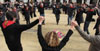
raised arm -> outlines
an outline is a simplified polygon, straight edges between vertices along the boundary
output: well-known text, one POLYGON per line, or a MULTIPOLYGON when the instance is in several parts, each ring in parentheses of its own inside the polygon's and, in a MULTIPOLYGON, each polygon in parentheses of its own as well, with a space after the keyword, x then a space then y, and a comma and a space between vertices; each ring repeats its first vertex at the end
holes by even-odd
POLYGON ((39 20, 38 19, 36 20, 31 23, 27 25, 18 25, 17 28, 18 30, 23 31, 31 28, 39 23, 39 20))
POLYGON ((75 27, 76 29, 82 37, 83 38, 89 42, 91 43, 95 43, 95 41, 97 37, 96 36, 92 36, 88 34, 81 30, 76 21, 73 21, 72 23, 75 27))
POLYGON ((62 49, 66 44, 69 40, 69 39, 73 32, 72 30, 69 30, 66 35, 60 43, 59 45, 59 49, 62 49))
POLYGON ((42 30, 42 26, 41 28, 42 24, 42 23, 44 19, 45 18, 41 16, 39 19, 38 31, 37 34, 40 45, 43 47, 47 45, 47 42, 46 44, 44 37, 43 39, 42 30))
POLYGON ((47 44, 44 39, 42 34, 42 30, 41 25, 38 25, 38 33, 37 34, 39 42, 42 47, 46 45, 47 45, 47 44))

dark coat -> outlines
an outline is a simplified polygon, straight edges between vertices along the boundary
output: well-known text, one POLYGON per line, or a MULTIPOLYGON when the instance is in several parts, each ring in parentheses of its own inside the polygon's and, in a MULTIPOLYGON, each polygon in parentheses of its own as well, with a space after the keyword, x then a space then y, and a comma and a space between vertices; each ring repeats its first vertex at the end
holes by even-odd
POLYGON ((4 28, 2 24, 4 23, 2 22, 0 22, 0 25, 2 29, 3 34, 5 38, 6 43, 9 49, 9 50, 14 51, 22 51, 22 46, 20 40, 21 42, 21 33, 26 30, 29 29, 37 24, 38 24, 39 20, 35 20, 35 21, 27 25, 21 25, 14 23, 5 28, 4 28))
POLYGON ((62 13, 61 12, 59 8, 57 8, 56 7, 55 12, 54 14, 58 15, 62 13))
POLYGON ((74 15, 74 13, 75 7, 70 8, 72 7, 67 7, 68 9, 68 16, 70 17, 74 15))
POLYGON ((39 4, 38 9, 38 10, 40 14, 44 14, 44 7, 41 7, 39 4))
POLYGON ((92 20, 93 15, 96 15, 96 12, 95 11, 90 9, 91 10, 89 10, 85 13, 87 14, 85 22, 86 21, 92 21, 92 20))
POLYGON ((76 18, 75 20, 80 23, 85 22, 83 20, 83 16, 84 10, 82 7, 82 9, 78 9, 77 11, 76 18))

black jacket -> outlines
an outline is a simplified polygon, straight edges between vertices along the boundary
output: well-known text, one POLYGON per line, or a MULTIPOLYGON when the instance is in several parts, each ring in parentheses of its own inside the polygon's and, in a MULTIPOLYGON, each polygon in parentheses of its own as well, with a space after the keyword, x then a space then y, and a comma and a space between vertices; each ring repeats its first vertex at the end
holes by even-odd
POLYGON ((81 10, 80 7, 77 11, 76 18, 75 20, 80 23, 84 22, 83 21, 83 17, 84 9, 82 8, 81 10))
POLYGON ((38 7, 38 10, 40 14, 44 14, 44 7, 40 7, 40 4, 38 7))
POLYGON ((75 7, 71 8, 72 7, 67 7, 68 9, 68 15, 69 17, 74 16, 74 13, 75 7))
POLYGON ((48 45, 43 37, 42 32, 42 30, 41 25, 38 25, 38 36, 39 42, 42 48, 42 51, 60 51, 66 44, 69 40, 69 39, 73 32, 70 30, 69 30, 67 34, 60 43, 59 46, 55 47, 52 47, 48 46, 48 45))
POLYGON ((93 14, 94 15, 97 13, 94 11, 87 11, 86 14, 87 14, 86 19, 86 21, 92 21, 93 14))
POLYGON ((21 39, 21 33, 26 30, 29 29, 37 24, 38 24, 39 20, 35 20, 35 21, 28 25, 20 25, 15 23, 11 25, 4 29, 2 25, 3 21, 0 25, 2 29, 3 34, 5 38, 6 43, 9 49, 9 50, 14 51, 20 51, 22 48, 21 41, 20 43, 21 39))
POLYGON ((56 16, 57 15, 61 14, 61 12, 59 8, 56 8, 55 11, 56 16))

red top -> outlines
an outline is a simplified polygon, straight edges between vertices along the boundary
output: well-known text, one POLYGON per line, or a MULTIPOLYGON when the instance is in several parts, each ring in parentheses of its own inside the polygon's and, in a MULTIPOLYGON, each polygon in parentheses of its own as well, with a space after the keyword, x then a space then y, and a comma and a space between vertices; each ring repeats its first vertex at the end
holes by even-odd
POLYGON ((15 23, 14 21, 7 21, 7 20, 3 22, 2 25, 4 29, 11 25, 15 23))

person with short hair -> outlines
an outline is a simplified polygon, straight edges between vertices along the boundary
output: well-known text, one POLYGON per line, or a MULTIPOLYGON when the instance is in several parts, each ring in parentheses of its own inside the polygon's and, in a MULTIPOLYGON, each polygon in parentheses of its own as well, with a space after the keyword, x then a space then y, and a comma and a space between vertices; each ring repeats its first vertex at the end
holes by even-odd
POLYGON ((16 23, 15 20, 16 22, 16 17, 14 13, 12 12, 7 12, 6 15, 7 20, 6 20, 2 22, 0 22, 0 24, 3 34, 5 38, 6 43, 10 51, 23 51, 23 49, 21 43, 21 33, 24 31, 29 29, 38 24, 39 20, 40 19, 38 19, 27 25, 21 25, 16 23))

